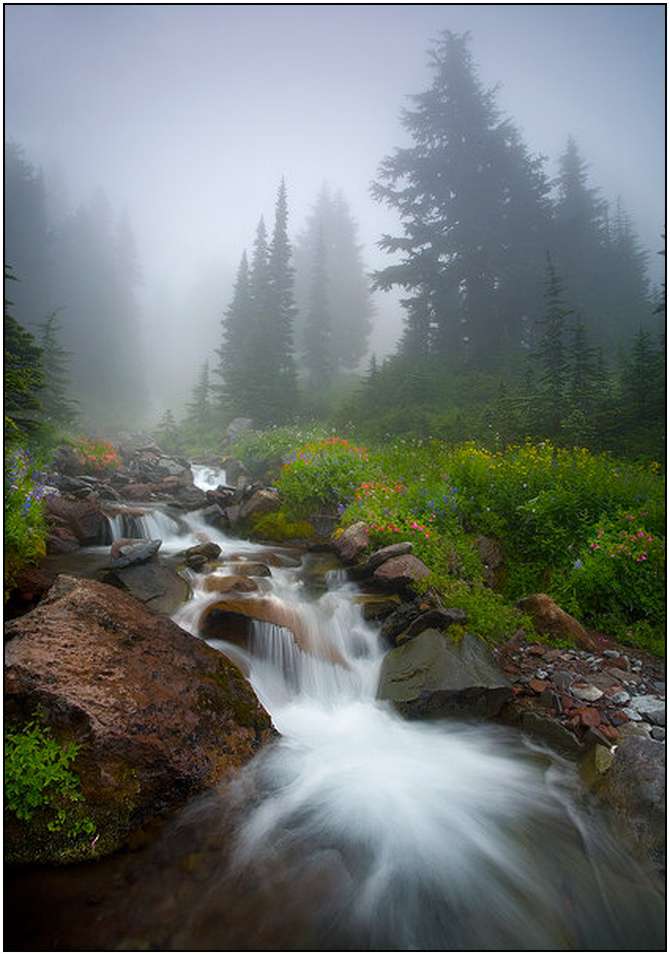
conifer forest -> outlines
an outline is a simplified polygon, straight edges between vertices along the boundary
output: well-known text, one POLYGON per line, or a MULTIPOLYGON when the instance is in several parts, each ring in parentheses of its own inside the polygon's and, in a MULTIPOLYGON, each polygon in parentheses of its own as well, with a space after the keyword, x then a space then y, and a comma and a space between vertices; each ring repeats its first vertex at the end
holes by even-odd
POLYGON ((10 951, 665 950, 666 520, 665 7, 645 5, 9 5, 5 6, 4 274, 5 948, 10 951))

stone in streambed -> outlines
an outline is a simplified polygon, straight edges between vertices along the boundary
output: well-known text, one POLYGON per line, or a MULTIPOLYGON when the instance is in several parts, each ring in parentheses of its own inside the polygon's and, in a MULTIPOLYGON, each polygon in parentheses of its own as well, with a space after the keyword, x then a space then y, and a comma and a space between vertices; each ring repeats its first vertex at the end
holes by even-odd
POLYGON ((227 568, 232 575, 255 577, 266 577, 271 576, 271 570, 267 565, 259 562, 246 561, 227 563, 227 568))
POLYGON ((411 641, 388 652, 383 660, 377 695, 379 699, 390 701, 404 715, 414 717, 427 717, 451 715, 492 717, 496 715, 507 701, 513 697, 511 686, 497 666, 485 644, 476 636, 467 633, 459 643, 453 642, 436 630, 426 630, 411 641))
POLYGON ((146 539, 121 539, 113 543, 110 552, 112 569, 122 568, 141 563, 150 559, 156 554, 162 543, 159 539, 152 540, 146 539))
POLYGON ((195 556, 203 556, 207 559, 216 559, 221 553, 221 547, 215 543, 210 541, 206 541, 189 548, 182 553, 187 558, 195 556))
POLYGON ((211 575, 206 577, 202 585, 204 590, 208 592, 229 593, 236 593, 255 592, 259 589, 258 584, 252 577, 242 576, 227 576, 211 575))
POLYGON ((652 695, 643 695, 645 696, 634 697, 630 703, 630 707, 642 717, 651 723, 656 725, 665 726, 666 722, 666 702, 652 695))
POLYGON ((125 567, 115 568, 104 575, 103 582, 122 589, 146 606, 146 608, 154 613, 169 615, 173 613, 189 598, 189 587, 185 580, 171 568, 154 560, 125 567))
POLYGON ((253 757, 272 732, 271 721, 239 670, 226 658, 167 619, 148 612, 139 602, 116 589, 98 582, 61 576, 38 608, 8 624, 5 663, 6 720, 20 728, 39 706, 47 726, 58 740, 76 741, 80 748, 71 769, 79 776, 83 801, 67 809, 68 814, 93 819, 97 840, 89 834, 74 836, 48 830, 49 815, 39 810, 27 824, 11 817, 4 827, 7 858, 23 862, 65 862, 93 858, 119 849, 130 832, 201 791, 216 785, 253 757))

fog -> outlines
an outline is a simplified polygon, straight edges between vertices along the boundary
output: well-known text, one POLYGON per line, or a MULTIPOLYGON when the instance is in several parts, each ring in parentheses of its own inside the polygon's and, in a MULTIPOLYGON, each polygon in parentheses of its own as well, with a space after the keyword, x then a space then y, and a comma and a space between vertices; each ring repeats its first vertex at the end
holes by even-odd
MULTIPOLYGON (((613 203, 620 195, 649 258, 650 277, 657 284, 662 276, 661 243, 665 207, 664 6, 538 6, 31 6, 5 7, 5 136, 24 147, 26 159, 43 170, 50 201, 59 215, 73 211, 101 186, 116 216, 126 213, 134 231, 142 280, 139 316, 147 356, 148 414, 182 405, 204 360, 220 345, 220 318, 229 301, 242 249, 251 250, 256 223, 262 212, 270 228, 279 180, 287 178, 290 238, 297 238, 324 182, 341 190, 356 221, 366 269, 383 269, 391 259, 376 245, 383 232, 399 232, 397 213, 373 201, 369 188, 382 158, 410 141, 399 120, 408 96, 430 86, 426 50, 440 30, 472 31, 472 54, 484 87, 501 83, 497 104, 519 127, 529 150, 547 155, 550 176, 571 133, 589 165, 589 182, 613 203)), ((397 292, 375 292, 374 326, 368 349, 380 355, 392 352, 401 333, 402 313, 397 292)))

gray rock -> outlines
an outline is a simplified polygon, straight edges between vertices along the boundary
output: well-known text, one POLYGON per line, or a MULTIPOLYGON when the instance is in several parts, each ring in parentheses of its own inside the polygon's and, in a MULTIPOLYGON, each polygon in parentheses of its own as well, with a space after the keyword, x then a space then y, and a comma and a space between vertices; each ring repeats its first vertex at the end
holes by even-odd
POLYGON ((391 701, 403 715, 415 717, 430 717, 451 715, 491 717, 497 715, 502 707, 512 696, 511 685, 500 671, 486 645, 476 636, 467 633, 457 645, 436 630, 426 630, 414 639, 390 651, 383 660, 377 696, 381 699, 391 701))
POLYGON ((367 574, 371 574, 378 567, 391 558, 402 556, 411 552, 413 545, 410 541, 405 541, 392 544, 379 549, 372 554, 367 561, 362 571, 367 574))
POLYGON ((636 710, 631 707, 626 707, 621 710, 628 718, 630 721, 637 722, 641 721, 642 719, 641 715, 636 710))
POLYGON ((666 683, 661 681, 653 681, 652 685, 656 692, 664 695, 666 691, 666 683))
POLYGON ((618 706, 622 706, 628 704, 630 701, 630 696, 627 692, 622 690, 616 693, 610 697, 610 702, 618 706))
POLYGON ((654 725, 666 726, 666 705, 664 701, 652 695, 637 696, 631 700, 630 707, 654 725))
POLYGON ((608 649, 603 651, 603 655, 606 657, 611 658, 611 659, 618 658, 620 655, 618 651, 608 649))
POLYGON ((567 690, 571 685, 575 678, 575 674, 569 671, 560 670, 556 672, 553 677, 553 682, 557 689, 562 690, 567 690))
POLYGON ((141 539, 126 543, 117 548, 112 547, 112 554, 118 553, 118 556, 113 556, 109 565, 114 569, 127 567, 145 562, 155 555, 163 542, 158 539, 153 540, 141 539))
POLYGON ((666 738, 666 728, 658 726, 654 726, 651 730, 651 738, 655 740, 663 742, 666 738))
POLYGON ((619 734, 620 738, 626 738, 632 736, 638 736, 646 738, 650 737, 651 726, 648 723, 640 721, 638 722, 630 721, 619 727, 619 734))
POLYGON ((587 685, 580 686, 572 686, 570 691, 573 696, 580 700, 587 702, 594 702, 598 700, 603 696, 603 692, 593 685, 587 685))
POLYGON ((443 609, 439 608, 433 608, 422 613, 413 620, 404 632, 397 635, 396 640, 398 644, 414 637, 428 629, 434 629, 445 630, 453 624, 463 624, 468 620, 465 612, 456 608, 443 609))
POLYGON ((627 842, 632 852, 645 861, 650 860, 657 867, 663 869, 665 860, 665 747, 655 740, 636 737, 629 737, 620 742, 615 751, 615 759, 596 790, 598 794, 616 813, 616 827, 627 842))
POLYGON ((245 521, 273 512, 279 509, 281 504, 278 492, 267 488, 262 488, 255 491, 248 500, 245 500, 240 509, 240 520, 245 521))
POLYGON ((221 554, 221 547, 215 543, 210 541, 207 541, 193 546, 184 551, 184 556, 188 558, 195 556, 203 556, 207 559, 215 559, 221 554))
POLYGON ((368 525, 364 522, 360 521, 353 524, 346 528, 333 545, 336 552, 342 560, 349 563, 355 561, 367 548, 369 541, 368 525))
POLYGON ((173 496, 175 504, 183 510, 188 511, 201 509, 207 505, 207 499, 204 491, 192 485, 184 485, 174 489, 173 496))
POLYGON ((115 569, 106 574, 104 582, 122 589, 143 603, 149 610, 160 614, 171 615, 188 599, 189 591, 188 584, 173 569, 153 561, 122 568, 115 569))

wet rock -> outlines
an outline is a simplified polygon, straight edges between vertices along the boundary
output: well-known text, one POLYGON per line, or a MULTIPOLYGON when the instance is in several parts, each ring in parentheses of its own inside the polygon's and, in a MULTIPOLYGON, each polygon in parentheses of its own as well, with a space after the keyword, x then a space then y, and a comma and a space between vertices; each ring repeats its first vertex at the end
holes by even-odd
POLYGON ((203 610, 198 625, 198 633, 205 638, 228 639, 226 635, 230 621, 238 626, 236 619, 229 618, 230 614, 272 624, 287 631, 289 639, 293 637, 297 646, 305 652, 348 668, 347 662, 335 648, 321 639, 319 633, 308 627, 296 607, 261 595, 244 595, 239 597, 231 596, 209 605, 203 610))
POLYGON ((384 620, 390 616, 398 607, 398 601, 390 599, 380 599, 374 598, 362 600, 362 613, 363 619, 369 622, 376 622, 384 620))
POLYGON ((545 742, 564 755, 573 756, 583 752, 583 746, 573 733, 550 714, 536 712, 531 710, 517 709, 513 703, 512 707, 506 706, 503 712, 503 716, 506 722, 516 723, 525 732, 535 738, 545 742))
POLYGON ((430 570, 421 560, 410 554, 391 558, 376 569, 373 574, 373 580, 384 587, 396 590, 406 588, 430 575, 430 570))
POLYGON ((81 545, 88 546, 99 544, 112 543, 107 519, 101 509, 98 501, 94 497, 86 500, 73 500, 62 496, 48 495, 45 499, 48 518, 56 518, 61 525, 66 527, 81 545))
POLYGON ((259 562, 246 561, 228 563, 227 568, 231 574, 240 576, 257 577, 266 577, 271 576, 271 570, 267 565, 259 562))
POLYGON ((340 537, 333 544, 335 551, 342 560, 348 563, 354 562, 367 549, 369 542, 369 533, 367 524, 364 522, 357 522, 346 528, 340 537))
POLYGON ((255 491, 249 499, 245 500, 240 509, 240 520, 244 521, 248 521, 266 514, 271 513, 279 509, 281 504, 278 492, 268 488, 262 488, 255 491))
POLYGON ((377 695, 379 699, 390 701, 404 715, 413 717, 451 715, 494 716, 512 696, 511 686, 497 666, 485 644, 476 636, 467 633, 459 643, 453 642, 436 630, 427 630, 407 643, 389 651, 383 659, 377 695))
POLYGON ((95 821, 97 840, 48 832, 45 819, 37 813, 28 825, 13 819, 4 829, 8 857, 15 861, 65 862, 95 857, 116 850, 131 831, 202 790, 216 785, 253 757, 272 732, 270 719, 239 670, 220 653, 180 629, 170 620, 151 614, 133 598, 101 583, 60 576, 46 598, 34 611, 8 624, 5 685, 7 722, 20 725, 39 707, 56 738, 75 740, 81 747, 72 768, 79 775, 84 802, 76 807, 95 821))
POLYGON ((546 594, 538 593, 524 598, 519 601, 517 607, 530 616, 537 631, 554 637, 572 639, 580 648, 590 651, 597 649, 597 643, 576 619, 564 611, 546 594))
POLYGON ((258 584, 253 578, 244 576, 230 576, 210 575, 203 581, 203 588, 208 592, 228 593, 232 592, 234 593, 255 592, 259 590, 258 584))
POLYGON ((617 747, 612 765, 606 773, 596 791, 600 798, 615 811, 617 831, 624 837, 631 851, 644 861, 650 860, 657 869, 665 869, 665 747, 658 741, 637 737, 629 737, 622 740, 617 747))
POLYGON ((427 629, 438 629, 443 631, 453 624, 464 625, 468 619, 465 612, 456 608, 433 608, 417 615, 405 630, 395 637, 398 644, 414 637, 427 629))
POLYGON ((225 517, 231 527, 235 526, 239 520, 240 514, 240 505, 233 505, 226 508, 224 512, 225 517))
POLYGON ((193 485, 183 486, 176 489, 172 496, 175 504, 183 510, 188 511, 198 510, 205 507, 207 503, 205 492, 193 485))
POLYGON ((614 759, 614 753, 611 748, 600 743, 596 743, 588 751, 580 764, 580 774, 587 787, 591 789, 600 781, 602 776, 609 770, 613 763, 614 759))
POLYGON ((80 548, 79 542, 73 533, 66 528, 60 527, 53 527, 46 540, 46 548, 47 554, 65 554, 73 552, 80 548))
POLYGON ((587 702, 593 702, 597 701, 603 696, 603 692, 595 686, 588 684, 573 684, 570 690, 571 694, 578 699, 587 702))
POLYGON ((216 559, 221 553, 221 547, 215 543, 210 541, 204 542, 189 548, 184 552, 184 556, 188 558, 195 556, 203 556, 208 559, 216 559))
POLYGON ((171 568, 155 561, 148 561, 143 563, 113 569, 101 575, 104 583, 120 588, 142 603, 153 613, 171 615, 188 599, 189 587, 185 580, 171 568))
POLYGON ((381 636, 391 643, 395 643, 395 638, 406 630, 418 616, 417 606, 413 603, 401 603, 396 608, 386 619, 383 624, 381 630, 381 636))
POLYGON ((366 574, 372 574, 376 568, 380 566, 389 559, 402 556, 411 552, 413 546, 411 542, 406 541, 396 543, 380 548, 371 555, 361 569, 361 573, 366 574))
POLYGON ((17 575, 9 594, 5 607, 5 619, 11 619, 29 611, 44 597, 53 584, 55 576, 37 567, 25 567, 17 575))
POLYGON ((224 460, 223 465, 226 475, 227 482, 234 487, 237 486, 240 477, 247 477, 247 472, 242 462, 234 458, 230 457, 224 460))
POLYGON ((161 540, 136 539, 130 540, 123 539, 113 543, 110 551, 112 568, 122 568, 141 563, 148 560, 156 554, 162 544, 161 540))
POLYGON ((208 558, 202 554, 194 554, 185 558, 185 563, 188 568, 196 571, 200 571, 208 564, 208 558))
POLYGON ((124 498, 131 500, 138 501, 149 500, 153 498, 156 493, 160 491, 160 486, 150 483, 139 483, 133 482, 125 486, 123 494, 124 498))

